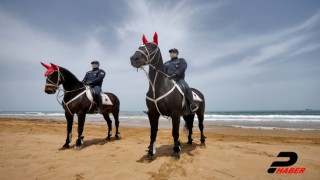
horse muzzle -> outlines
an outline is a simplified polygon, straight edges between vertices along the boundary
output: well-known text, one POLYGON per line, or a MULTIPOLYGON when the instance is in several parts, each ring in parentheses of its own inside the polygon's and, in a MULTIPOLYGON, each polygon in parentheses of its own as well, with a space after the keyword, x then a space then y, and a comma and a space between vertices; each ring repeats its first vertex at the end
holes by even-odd
POLYGON ((143 59, 142 61, 139 57, 133 57, 133 55, 130 59, 131 61, 131 65, 136 68, 139 68, 146 65, 146 63, 143 59))
POLYGON ((54 87, 46 86, 44 91, 46 92, 44 93, 51 94, 55 94, 56 90, 56 88, 54 87))

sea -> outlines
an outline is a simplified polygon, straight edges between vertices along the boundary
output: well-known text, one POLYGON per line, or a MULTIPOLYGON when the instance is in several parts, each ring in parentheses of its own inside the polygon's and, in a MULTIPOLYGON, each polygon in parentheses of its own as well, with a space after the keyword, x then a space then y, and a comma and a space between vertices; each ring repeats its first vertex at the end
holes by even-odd
MULTIPOLYGON (((205 113, 204 125, 222 126, 226 126, 242 128, 269 129, 303 130, 320 130, 320 110, 311 110, 307 110, 273 111, 214 111, 205 113)), ((60 111, 0 111, 0 117, 5 118, 37 120, 50 120, 65 121, 64 112, 60 111)), ((121 111, 119 117, 121 125, 136 126, 144 126, 148 127, 149 123, 147 115, 143 112, 135 111, 121 111)), ((86 117, 86 123, 99 124, 106 124, 106 123, 101 114, 88 114, 86 117)), ((161 117, 159 125, 161 127, 171 127, 171 120, 165 117, 161 117)), ((196 116, 195 121, 195 127, 198 120, 196 116)), ((74 121, 77 122, 77 118, 75 115, 74 121)), ((110 116, 113 121, 112 114, 110 116)), ((183 122, 182 118, 180 122, 183 122)))

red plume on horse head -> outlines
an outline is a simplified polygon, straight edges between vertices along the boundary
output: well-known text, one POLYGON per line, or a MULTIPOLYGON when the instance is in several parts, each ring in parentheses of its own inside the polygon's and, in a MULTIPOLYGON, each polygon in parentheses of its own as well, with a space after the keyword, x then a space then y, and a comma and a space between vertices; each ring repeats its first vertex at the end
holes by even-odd
POLYGON ((58 71, 59 67, 58 69, 58 66, 54 65, 56 64, 50 63, 52 65, 50 66, 42 62, 40 62, 47 70, 45 74, 45 76, 51 75, 50 74, 54 71, 58 71))
POLYGON ((153 42, 158 45, 158 35, 155 31, 153 38, 153 42))
MULTIPOLYGON (((153 42, 151 42, 152 44, 153 43, 157 44, 158 46, 158 35, 155 31, 153 38, 153 42)), ((144 34, 142 37, 143 44, 146 45, 144 44, 149 43, 150 43, 146 38, 144 34)))
POLYGON ((52 66, 50 66, 42 62, 39 62, 47 69, 48 69, 52 66))
POLYGON ((50 63, 52 68, 54 69, 52 70, 58 71, 58 66, 54 65, 56 64, 50 63))
POLYGON ((146 45, 144 44, 148 43, 148 41, 145 36, 144 34, 142 37, 143 44, 146 45))

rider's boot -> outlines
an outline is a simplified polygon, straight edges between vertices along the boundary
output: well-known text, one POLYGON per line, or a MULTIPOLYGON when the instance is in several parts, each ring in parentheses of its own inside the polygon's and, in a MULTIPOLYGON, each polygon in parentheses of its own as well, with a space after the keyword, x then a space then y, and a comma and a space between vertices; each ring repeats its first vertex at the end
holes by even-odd
POLYGON ((190 108, 192 112, 196 112, 199 108, 197 104, 195 103, 194 103, 192 91, 193 90, 189 89, 188 88, 187 92, 186 96, 187 94, 187 99, 188 99, 190 104, 190 108))
POLYGON ((100 94, 98 95, 97 95, 95 99, 96 99, 96 102, 97 106, 95 112, 95 113, 99 113, 100 114, 101 113, 102 103, 102 99, 100 94))

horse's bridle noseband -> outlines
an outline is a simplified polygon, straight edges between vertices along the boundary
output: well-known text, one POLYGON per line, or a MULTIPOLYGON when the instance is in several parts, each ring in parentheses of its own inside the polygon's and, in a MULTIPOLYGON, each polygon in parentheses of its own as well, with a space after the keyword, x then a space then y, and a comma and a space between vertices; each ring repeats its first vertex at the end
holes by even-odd
POLYGON ((51 83, 47 83, 46 82, 45 87, 49 86, 50 87, 54 87, 58 89, 59 89, 59 85, 62 79, 64 80, 64 78, 60 72, 59 68, 58 71, 54 71, 47 76, 46 75, 46 80, 50 82, 51 83), (58 79, 56 83, 52 82, 49 78, 54 72, 57 72, 58 74, 58 79))
MULTIPOLYGON (((136 52, 140 52, 142 54, 146 57, 146 62, 145 60, 146 65, 148 65, 158 72, 159 73, 160 73, 167 77, 171 77, 169 75, 165 73, 161 70, 157 69, 153 63, 152 62, 155 58, 157 53, 159 52, 157 59, 158 57, 158 59, 156 63, 154 64, 157 64, 159 62, 160 58, 160 49, 158 45, 154 43, 146 43, 149 44, 153 44, 157 46, 157 48, 152 52, 150 54, 146 46, 144 45, 143 45, 139 47, 144 47, 146 51, 146 53, 142 50, 141 49, 137 49, 136 52)), ((143 67, 140 68, 143 69, 145 71, 143 67)))
MULTIPOLYGON (((148 49, 145 45, 139 46, 145 48, 146 52, 146 54, 143 50, 137 49, 136 52, 140 52, 141 53, 146 57, 146 61, 145 61, 147 65, 152 65, 153 67, 152 62, 154 60, 157 53, 160 50, 158 46, 159 45, 153 44, 157 46, 157 47, 153 52, 149 53, 148 49)), ((159 61, 159 56, 158 54, 158 59, 157 64, 159 61)), ((151 44, 150 42, 149 44, 151 44)))

